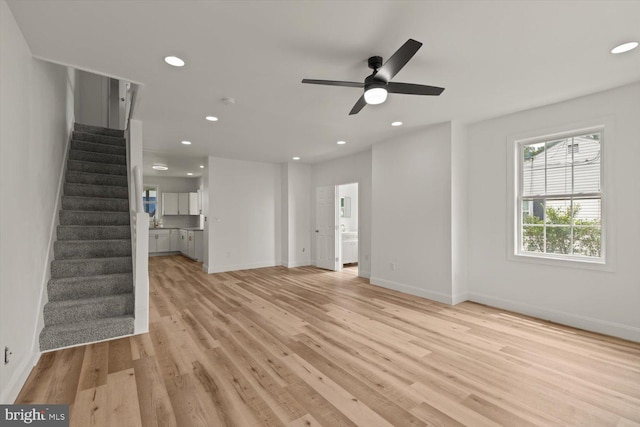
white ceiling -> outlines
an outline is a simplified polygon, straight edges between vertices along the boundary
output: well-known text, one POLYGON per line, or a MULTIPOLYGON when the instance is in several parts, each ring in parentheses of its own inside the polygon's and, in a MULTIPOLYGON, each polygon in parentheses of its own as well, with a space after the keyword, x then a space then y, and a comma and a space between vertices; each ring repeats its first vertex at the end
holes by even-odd
POLYGON ((184 176, 187 170, 200 174, 199 164, 205 156, 285 163, 297 154, 305 162, 313 163, 360 151, 375 143, 439 122, 454 120, 471 122, 580 96, 640 80, 640 49, 623 55, 610 55, 611 48, 622 42, 640 39, 640 1, 262 1, 35 1, 7 1, 35 57, 143 84, 134 116, 143 121, 145 157, 149 167, 152 160, 165 160, 173 169, 162 174, 184 176), (359 89, 300 84, 302 78, 362 81, 370 73, 365 60, 375 54, 386 59, 411 37, 425 44, 393 81, 433 85, 447 88, 440 97, 390 94, 388 101, 380 106, 367 106, 356 116, 347 115, 361 93, 359 89), (162 61, 166 55, 179 55, 188 65, 173 69, 162 61), (227 108, 220 100, 225 97, 235 97, 236 105, 227 108), (221 118, 214 123, 203 120, 206 114, 221 118), (392 129, 391 121, 402 120, 406 125, 392 129), (335 145, 338 139, 347 140, 347 146, 335 145), (191 146, 180 145, 182 139, 193 141, 191 146))

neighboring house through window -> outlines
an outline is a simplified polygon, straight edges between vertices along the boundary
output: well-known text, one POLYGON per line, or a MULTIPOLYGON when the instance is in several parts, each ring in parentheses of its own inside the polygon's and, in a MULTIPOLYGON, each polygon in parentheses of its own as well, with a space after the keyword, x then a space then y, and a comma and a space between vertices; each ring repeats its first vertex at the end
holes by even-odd
POLYGON ((602 161, 603 129, 599 128, 585 132, 577 132, 557 138, 541 138, 517 142, 518 155, 517 212, 518 233, 516 254, 563 259, 577 259, 585 261, 604 262, 603 227, 602 161))

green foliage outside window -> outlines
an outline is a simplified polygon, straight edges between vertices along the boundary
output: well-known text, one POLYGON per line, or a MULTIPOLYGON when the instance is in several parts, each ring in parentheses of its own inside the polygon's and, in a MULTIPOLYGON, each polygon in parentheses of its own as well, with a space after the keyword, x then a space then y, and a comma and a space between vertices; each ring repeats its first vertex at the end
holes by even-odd
POLYGON ((561 208, 548 207, 545 209, 546 225, 544 220, 536 216, 528 214, 523 217, 523 250, 527 252, 566 254, 571 254, 592 257, 601 257, 601 220, 574 219, 573 228, 570 221, 577 216, 580 211, 580 205, 574 203, 573 207, 561 208), (573 229, 573 243, 570 237, 573 229), (546 230, 546 249, 545 246, 545 228, 546 230))

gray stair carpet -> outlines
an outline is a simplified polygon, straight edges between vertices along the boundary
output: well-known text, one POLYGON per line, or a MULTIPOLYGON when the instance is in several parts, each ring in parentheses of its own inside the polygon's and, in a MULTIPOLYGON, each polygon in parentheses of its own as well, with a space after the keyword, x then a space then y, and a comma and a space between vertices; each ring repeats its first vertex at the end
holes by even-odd
POLYGON ((47 285, 48 301, 44 308, 44 327, 40 334, 40 350, 44 351, 132 334, 134 322, 134 304, 130 222, 126 160, 126 146, 123 131, 79 124, 75 124, 65 174, 64 193, 61 200, 60 223, 57 230, 57 240, 54 244, 54 259, 51 265, 51 279, 47 285))

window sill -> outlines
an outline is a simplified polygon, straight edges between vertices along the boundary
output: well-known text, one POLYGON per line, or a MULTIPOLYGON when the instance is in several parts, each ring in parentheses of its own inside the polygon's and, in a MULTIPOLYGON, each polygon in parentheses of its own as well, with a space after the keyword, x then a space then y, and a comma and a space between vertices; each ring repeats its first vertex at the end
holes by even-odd
POLYGON ((612 265, 604 259, 586 259, 577 257, 571 258, 546 256, 524 253, 516 253, 508 255, 510 261, 552 266, 557 267, 561 267, 600 271, 613 272, 615 271, 612 265))

